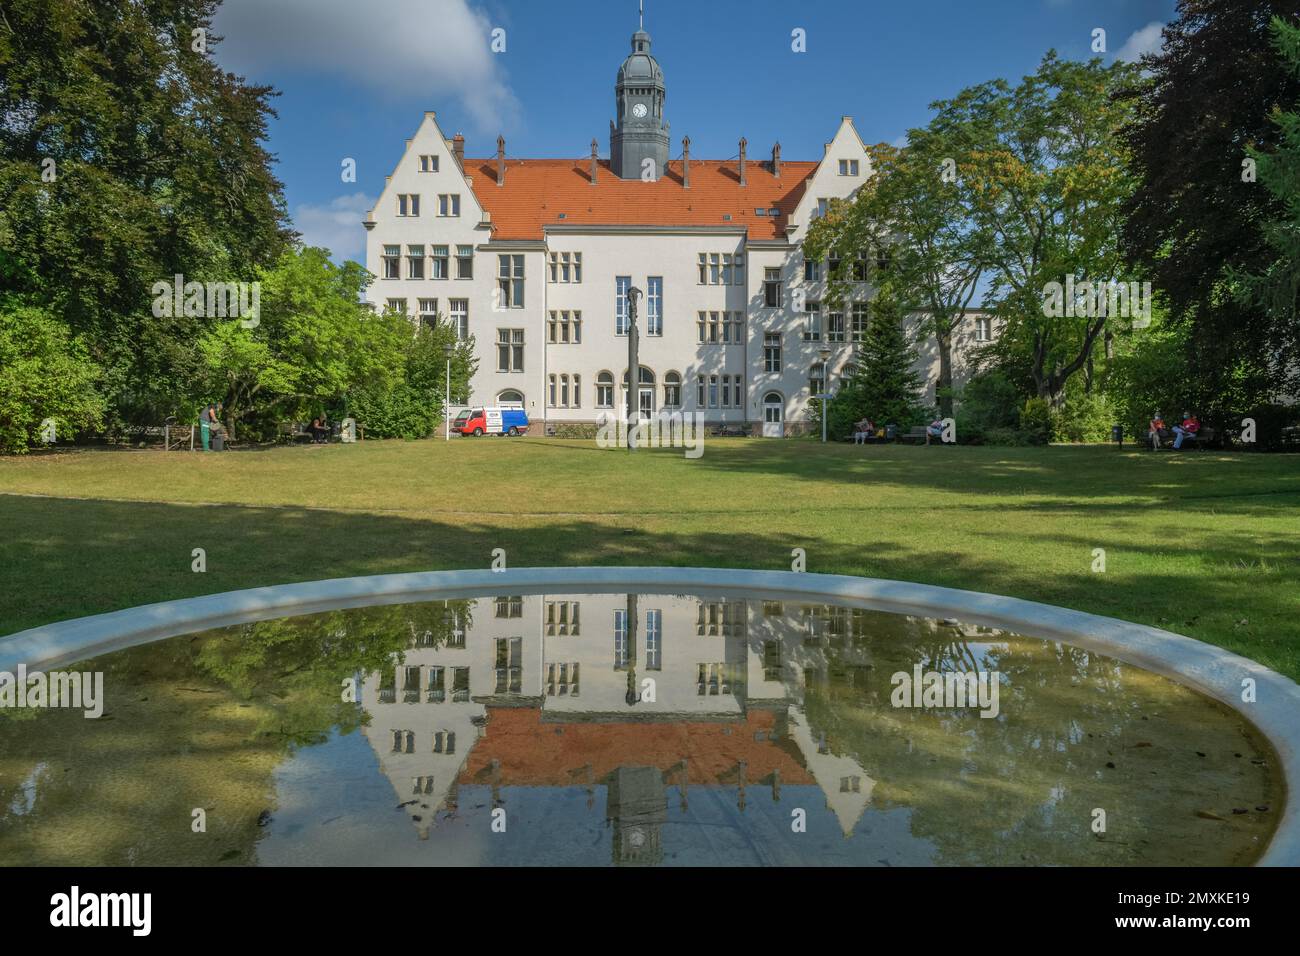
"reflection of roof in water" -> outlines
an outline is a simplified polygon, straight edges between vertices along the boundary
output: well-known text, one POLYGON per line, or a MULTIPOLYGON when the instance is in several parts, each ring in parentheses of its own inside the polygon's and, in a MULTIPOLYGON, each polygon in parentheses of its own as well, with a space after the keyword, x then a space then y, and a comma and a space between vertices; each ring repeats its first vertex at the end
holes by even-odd
MULTIPOLYGON (((479 783, 495 761, 499 761, 500 784, 516 786, 570 786, 585 782, 585 768, 590 764, 592 779, 598 782, 621 766, 653 766, 668 774, 685 757, 691 785, 735 785, 738 764, 745 761, 747 782, 756 784, 778 770, 782 784, 813 784, 797 745, 787 737, 773 738, 778 715, 770 710, 752 710, 742 719, 727 721, 668 720, 652 722, 558 722, 552 717, 543 722, 541 708, 489 708, 487 726, 471 752, 457 782, 479 783)), ((677 777, 670 775, 666 782, 671 785, 677 777)))

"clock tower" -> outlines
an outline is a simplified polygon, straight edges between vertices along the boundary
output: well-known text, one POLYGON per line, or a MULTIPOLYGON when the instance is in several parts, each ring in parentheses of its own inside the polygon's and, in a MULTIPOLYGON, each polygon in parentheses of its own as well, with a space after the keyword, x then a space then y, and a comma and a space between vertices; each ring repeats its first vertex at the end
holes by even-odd
POLYGON ((610 149, 612 171, 622 179, 660 179, 664 174, 669 156, 669 125, 664 118, 665 87, 662 70, 650 52, 651 38, 644 30, 643 23, 631 39, 632 50, 619 69, 615 87, 617 123, 611 122, 610 149))

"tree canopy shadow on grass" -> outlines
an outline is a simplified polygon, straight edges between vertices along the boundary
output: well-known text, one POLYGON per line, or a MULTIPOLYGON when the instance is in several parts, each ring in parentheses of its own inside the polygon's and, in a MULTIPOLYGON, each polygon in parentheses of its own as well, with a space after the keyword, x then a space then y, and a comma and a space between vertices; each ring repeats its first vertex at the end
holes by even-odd
POLYGON ((0 497, 0 523, 6 528, 0 608, 0 633, 7 634, 39 624, 154 602, 265 585, 370 574, 489 567, 493 548, 505 548, 510 566, 660 566, 789 569, 791 547, 807 549, 810 571, 896 579, 1015 596, 1160 626, 1233 649, 1295 678, 1300 676, 1300 642, 1296 636, 1298 562, 1291 534, 1255 527, 1197 528, 1194 535, 1145 536, 1123 517, 1141 507, 1109 505, 1090 531, 1086 512, 1065 531, 1059 523, 1007 533, 1000 527, 998 505, 974 505, 984 516, 978 524, 946 527, 941 510, 925 539, 881 540, 868 525, 837 519, 812 527, 797 514, 772 513, 761 528, 742 528, 734 515, 717 515, 706 521, 666 513, 641 519, 528 515, 470 519, 331 511, 292 507, 210 506, 0 497), (1091 549, 1106 547, 1111 563, 1106 574, 1090 572, 1091 549), (196 573, 190 568, 195 547, 206 551, 207 572, 196 573))

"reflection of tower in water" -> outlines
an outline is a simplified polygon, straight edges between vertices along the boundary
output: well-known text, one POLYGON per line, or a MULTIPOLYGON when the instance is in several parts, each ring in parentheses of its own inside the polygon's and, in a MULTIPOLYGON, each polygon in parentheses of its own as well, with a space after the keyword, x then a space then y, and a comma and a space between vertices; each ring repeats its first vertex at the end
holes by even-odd
POLYGON ((659 864, 662 860, 661 828, 667 819, 665 786, 662 772, 654 767, 619 767, 608 780, 606 819, 613 825, 612 858, 615 865, 640 866, 659 864))

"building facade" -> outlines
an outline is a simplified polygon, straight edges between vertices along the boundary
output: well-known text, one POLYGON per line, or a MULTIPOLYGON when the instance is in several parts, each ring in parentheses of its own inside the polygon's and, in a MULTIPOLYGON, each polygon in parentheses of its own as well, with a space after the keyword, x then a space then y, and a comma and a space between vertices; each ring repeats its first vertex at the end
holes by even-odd
MULTIPOLYGON (((681 141, 681 159, 671 159, 664 76, 645 30, 637 30, 615 83, 616 119, 610 122, 609 158, 600 158, 596 141, 583 159, 520 159, 508 157, 500 136, 495 159, 466 159, 463 136, 447 137, 428 111, 367 218, 367 266, 377 278, 367 294, 373 307, 402 310, 416 323, 450 322, 462 337, 473 336, 479 362, 467 404, 521 401, 535 424, 592 423, 605 412, 626 408, 629 300, 635 294, 639 352, 636 399, 643 416, 665 411, 702 412, 707 422, 776 437, 809 427, 812 397, 853 373, 855 343, 870 317, 871 262, 853 263, 855 291, 843 309, 823 308, 828 262, 806 262, 800 249, 809 224, 836 198, 850 198, 872 174, 871 160, 850 118, 844 116, 819 161, 783 161, 779 143, 760 159, 750 158, 743 137, 735 161, 691 158, 689 137, 681 141)), ((970 347, 993 336, 992 319, 976 312, 954 333, 954 380, 958 385, 968 376, 970 347)), ((918 369, 933 403, 939 363, 933 344, 920 340, 918 369)))

